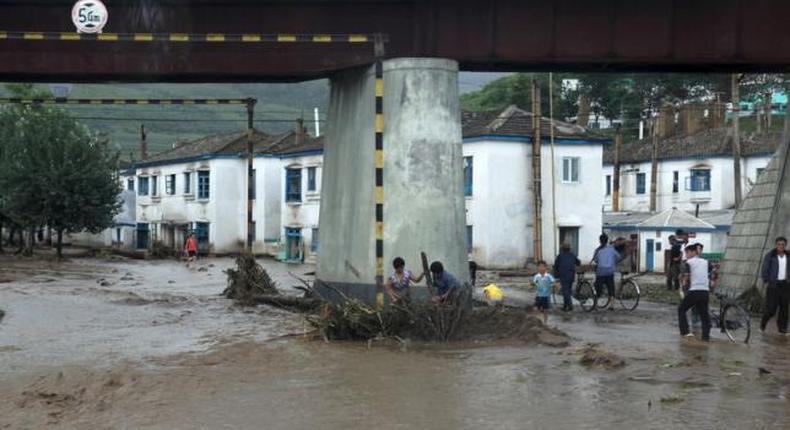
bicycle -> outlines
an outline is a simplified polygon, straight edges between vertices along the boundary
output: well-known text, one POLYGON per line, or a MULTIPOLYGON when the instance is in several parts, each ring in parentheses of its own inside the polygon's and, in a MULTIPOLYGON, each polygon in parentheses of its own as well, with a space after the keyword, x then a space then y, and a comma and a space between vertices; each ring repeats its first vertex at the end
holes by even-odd
MULTIPOLYGON (((635 310, 639 303, 641 292, 639 285, 635 279, 643 275, 638 273, 627 277, 625 273, 621 272, 619 287, 615 284, 615 293, 614 298, 620 302, 622 308, 629 311, 635 310)), ((596 293, 593 308, 608 308, 612 299, 605 288, 596 293)))
POLYGON ((744 307, 739 304, 733 297, 734 295, 716 291, 715 296, 719 302, 719 307, 718 312, 710 308, 709 313, 712 325, 720 329, 728 338, 733 343, 739 342, 748 343, 750 338, 751 326, 751 317, 744 307))
MULTIPOLYGON (((579 304, 584 311, 590 311, 594 305, 594 291, 591 283, 585 279, 585 272, 579 270, 576 277, 576 287, 572 296, 579 304)), ((563 303, 563 299, 560 286, 555 284, 552 293, 552 301, 555 308, 559 304, 563 303)))
MULTIPOLYGON (((591 309, 594 304, 594 300, 595 296, 592 285, 589 281, 584 278, 584 272, 580 271, 576 273, 576 289, 571 294, 573 298, 577 301, 584 311, 591 309)), ((552 286, 551 297, 551 304, 556 308, 562 305, 564 302, 562 295, 562 285, 558 282, 552 286)))

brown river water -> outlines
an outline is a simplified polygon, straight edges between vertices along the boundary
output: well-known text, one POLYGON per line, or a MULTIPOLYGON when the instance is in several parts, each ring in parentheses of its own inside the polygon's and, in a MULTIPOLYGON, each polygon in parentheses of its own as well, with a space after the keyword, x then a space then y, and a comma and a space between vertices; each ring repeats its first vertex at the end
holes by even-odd
MULTIPOLYGON (((0 308, 7 313, 0 323, 0 429, 336 429, 359 428, 404 429, 666 429, 675 428, 790 429, 790 339, 755 332, 750 345, 730 344, 717 332, 709 345, 679 341, 674 308, 645 302, 634 312, 550 314, 549 322, 573 337, 569 347, 561 348, 512 342, 368 344, 309 340, 299 335, 307 328, 301 316, 265 306, 243 311, 219 296, 226 282, 222 271, 233 263, 231 259, 201 260, 201 271, 172 262, 111 261, 80 259, 58 265, 33 261, 0 259, 0 308), (579 362, 586 343, 599 343, 601 348, 625 359, 625 367, 586 367, 579 362)), ((288 273, 304 274, 314 268, 264 262, 271 275, 286 290, 298 283, 288 273)))

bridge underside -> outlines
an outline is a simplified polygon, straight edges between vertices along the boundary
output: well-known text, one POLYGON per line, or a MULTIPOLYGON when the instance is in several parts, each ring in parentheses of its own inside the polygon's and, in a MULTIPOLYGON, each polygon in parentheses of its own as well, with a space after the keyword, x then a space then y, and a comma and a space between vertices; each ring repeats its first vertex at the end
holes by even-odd
MULTIPOLYGON (((541 70, 608 71, 790 71, 790 2, 783 0, 705 0, 683 1, 649 0, 298 0, 283 1, 115 0, 107 2, 110 15, 105 32, 119 33, 260 34, 385 34, 385 57, 438 57, 458 60, 461 70, 492 71, 541 70)), ((0 80, 200 82, 301 80, 329 76, 334 72, 372 63, 376 55, 371 44, 324 43, 156 42, 118 42, 3 39, 0 33, 0 80)), ((71 32, 70 11, 74 0, 10 0, 0 3, 0 32, 71 32)))

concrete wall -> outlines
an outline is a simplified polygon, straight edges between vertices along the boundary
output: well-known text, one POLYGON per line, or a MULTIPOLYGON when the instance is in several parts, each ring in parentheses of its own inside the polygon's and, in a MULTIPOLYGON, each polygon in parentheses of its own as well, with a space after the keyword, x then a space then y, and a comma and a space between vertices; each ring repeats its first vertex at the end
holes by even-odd
MULTIPOLYGON (((465 230, 460 114, 456 63, 450 60, 432 59, 395 59, 384 62, 384 256, 386 271, 390 271, 389 262, 396 256, 403 256, 411 268, 419 265, 419 251, 425 251, 431 260, 442 260, 447 270, 455 274, 462 280, 469 279, 464 236, 465 230)), ((320 237, 322 258, 318 262, 317 276, 320 280, 338 284, 359 286, 359 296, 368 299, 374 298, 375 267, 374 230, 374 70, 370 69, 349 71, 333 78, 328 123, 324 163, 320 237)))
MULTIPOLYGON (((658 163, 657 200, 657 212, 676 207, 681 210, 694 211, 697 203, 694 199, 707 198, 699 201, 700 210, 716 210, 732 208, 735 204, 733 179, 733 163, 731 157, 714 157, 703 159, 665 160, 658 163), (711 167, 711 191, 707 193, 686 190, 686 178, 690 176, 690 169, 701 164, 711 167), (674 170, 679 172, 679 189, 677 194, 672 192, 674 170)), ((649 211, 651 172, 651 162, 643 162, 632 164, 623 164, 621 168, 621 211, 635 211, 644 212, 649 211), (636 171, 646 174, 645 194, 636 194, 636 171)), ((742 188, 745 196, 756 181, 758 168, 765 168, 770 160, 768 156, 759 155, 742 159, 742 188)), ((605 187, 606 175, 613 175, 613 165, 604 165, 601 186, 606 211, 611 209, 611 196, 605 195, 605 187)))

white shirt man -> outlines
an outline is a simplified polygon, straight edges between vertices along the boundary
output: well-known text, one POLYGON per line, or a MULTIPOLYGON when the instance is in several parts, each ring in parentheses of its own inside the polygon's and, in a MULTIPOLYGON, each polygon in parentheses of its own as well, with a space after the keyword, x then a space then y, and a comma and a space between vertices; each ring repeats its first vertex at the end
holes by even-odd
POLYGON ((698 248, 696 244, 686 246, 685 251, 687 259, 683 265, 683 279, 688 286, 688 291, 678 308, 678 315, 680 334, 684 337, 693 337, 689 329, 688 320, 686 314, 689 309, 694 308, 700 317, 702 324, 702 341, 709 341, 711 324, 709 312, 709 293, 710 289, 709 272, 709 265, 708 261, 698 256, 698 248))

